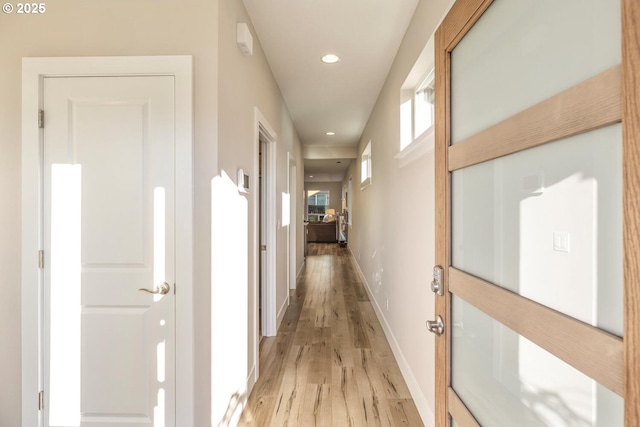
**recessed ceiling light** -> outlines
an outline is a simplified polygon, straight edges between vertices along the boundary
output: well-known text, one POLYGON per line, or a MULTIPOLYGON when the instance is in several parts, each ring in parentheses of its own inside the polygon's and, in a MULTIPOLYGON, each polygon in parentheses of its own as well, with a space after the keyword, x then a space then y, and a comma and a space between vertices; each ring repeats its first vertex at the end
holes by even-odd
POLYGON ((313 178, 314 176, 313 175, 309 175, 309 178, 313 178))
POLYGON ((340 161, 335 162, 338 164, 339 164, 343 163, 340 161))
POLYGON ((331 136, 335 135, 335 132, 330 131, 325 133, 327 134, 325 135, 331 136))
POLYGON ((328 54, 326 55, 325 55, 321 58, 322 62, 326 63, 327 64, 332 64, 338 62, 340 59, 337 55, 333 54, 328 54))

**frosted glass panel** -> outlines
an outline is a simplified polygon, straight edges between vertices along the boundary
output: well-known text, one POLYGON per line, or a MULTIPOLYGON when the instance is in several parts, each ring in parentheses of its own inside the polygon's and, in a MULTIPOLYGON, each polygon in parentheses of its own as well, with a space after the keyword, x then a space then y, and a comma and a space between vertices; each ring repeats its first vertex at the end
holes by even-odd
POLYGON ((532 0, 526 1, 496 0, 453 51, 451 59, 452 105, 452 144, 478 132, 620 63, 621 59, 621 32, 620 1, 598 0, 532 0))
POLYGON ((453 296, 452 363, 452 384, 455 391, 483 427, 502 427, 507 426, 530 427, 546 426, 561 427, 610 427, 623 426, 623 399, 530 341, 488 316, 463 300, 453 296))
POLYGON ((622 173, 621 124, 604 128, 456 171, 452 175, 452 263, 454 267, 491 282, 573 317, 621 336, 623 331, 622 208, 622 173))

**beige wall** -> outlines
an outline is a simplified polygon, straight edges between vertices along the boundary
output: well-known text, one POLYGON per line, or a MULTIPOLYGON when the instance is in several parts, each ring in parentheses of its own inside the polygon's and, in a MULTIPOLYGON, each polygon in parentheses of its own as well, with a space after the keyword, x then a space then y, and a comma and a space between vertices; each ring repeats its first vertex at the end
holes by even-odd
MULTIPOLYGON (((0 269, 3 279, 0 283, 0 407, 0 426, 21 426, 21 408, 20 263, 20 186, 21 66, 21 57, 52 56, 194 55, 194 67, 196 222, 196 247, 195 272, 196 318, 208 318, 208 243, 205 237, 209 222, 209 181, 216 171, 217 159, 217 27, 217 2, 191 1, 188 8, 177 2, 153 2, 146 0, 114 0, 107 2, 92 2, 58 0, 47 3, 47 12, 41 16, 0 15, 0 191, 0 269)), ((210 416, 208 368, 209 352, 207 322, 196 322, 196 389, 194 406, 198 408, 197 420, 206 421, 210 416)))
POLYGON ((416 60, 435 29, 448 6, 449 0, 420 1, 360 142, 360 154, 368 141, 372 140, 372 185, 361 190, 359 186, 360 180, 359 161, 353 162, 343 184, 348 185, 349 176, 353 176, 353 227, 349 232, 349 246, 364 275, 378 311, 382 315, 388 337, 426 426, 433 426, 434 392, 434 338, 425 328, 425 321, 433 317, 434 301, 429 285, 434 258, 434 158, 432 149, 401 168, 395 156, 399 153, 400 132, 399 127, 400 89, 416 60))
MULTIPOLYGON (((296 160, 296 164, 302 165, 301 150, 298 136, 255 33, 252 28, 254 52, 252 56, 243 56, 236 43, 236 24, 240 22, 251 23, 241 1, 221 1, 219 9, 220 16, 219 41, 219 103, 220 107, 219 124, 219 172, 235 179, 238 168, 245 169, 256 184, 258 174, 254 107, 258 108, 276 134, 276 166, 274 171, 276 179, 276 282, 277 286, 275 306, 281 320, 288 303, 287 275, 287 227, 282 226, 281 196, 288 191, 289 152, 296 160)), ((237 322, 246 322, 240 327, 234 325, 237 333, 244 334, 248 332, 249 340, 247 344, 249 355, 256 354, 255 330, 256 282, 257 275, 256 260, 258 249, 253 240, 258 193, 255 189, 240 200, 243 212, 238 214, 247 215, 249 243, 241 257, 245 257, 248 270, 248 281, 233 273, 212 282, 213 323, 230 319, 226 316, 217 317, 219 312, 227 306, 228 301, 219 299, 229 295, 229 289, 240 289, 248 286, 248 322, 239 314, 237 322)), ((235 391, 242 395, 243 385, 256 367, 256 360, 249 356, 243 378, 228 381, 228 367, 214 363, 213 381, 214 397, 219 393, 229 399, 235 391), (225 390, 216 390, 218 386, 225 390)), ((213 260, 215 267, 225 268, 234 263, 238 255, 221 249, 218 258, 213 260)), ((223 330, 213 336, 213 356, 217 358, 216 349, 227 345, 224 335, 227 331, 223 330)), ((226 409, 228 401, 220 401, 214 398, 214 425, 226 409)), ((298 169, 298 188, 302 188, 302 171, 298 169)), ((241 232, 242 224, 235 224, 239 228, 233 231, 241 232)), ((297 260, 300 266, 303 259, 301 255, 297 260)), ((298 235, 299 242, 303 237, 301 231, 298 235)), ((232 312, 241 308, 233 307, 232 312)))
MULTIPOLYGON (((240 1, 223 1, 158 2, 147 0, 113 0, 106 2, 57 0, 47 3, 47 12, 40 16, 0 15, 0 207, 0 269, 3 278, 0 285, 0 426, 21 426, 21 352, 20 195, 21 58, 32 56, 71 56, 194 55, 195 239, 195 313, 196 354, 194 364, 196 377, 194 409, 196 425, 210 425, 212 413, 211 364, 212 311, 211 250, 212 181, 224 170, 232 174, 239 167, 252 170, 253 107, 258 106, 278 134, 278 174, 277 195, 286 190, 286 167, 288 150, 302 164, 297 135, 258 43, 253 57, 242 57, 235 43, 236 20, 249 21, 240 1)), ((278 283, 286 283, 286 258, 278 259, 278 283)), ((282 227, 278 232, 278 251, 286 247, 286 233, 282 227)), ((278 301, 281 305, 286 301, 287 289, 279 289, 278 301)), ((302 188, 303 167, 298 167, 298 188, 302 188)), ((253 315, 244 301, 249 323, 253 324, 253 315)), ((301 243, 297 263, 299 269, 303 261, 301 243)), ((247 226, 250 236, 253 217, 249 216, 247 226)), ((249 366, 241 371, 245 380, 249 366)), ((254 253, 255 248, 247 246, 248 253, 254 253)), ((301 212, 301 194, 297 201, 301 212)), ((302 220, 296 226, 302 231, 302 220)), ((243 283, 249 293, 249 283, 243 283)), ((248 366, 252 363, 248 354, 248 366)))

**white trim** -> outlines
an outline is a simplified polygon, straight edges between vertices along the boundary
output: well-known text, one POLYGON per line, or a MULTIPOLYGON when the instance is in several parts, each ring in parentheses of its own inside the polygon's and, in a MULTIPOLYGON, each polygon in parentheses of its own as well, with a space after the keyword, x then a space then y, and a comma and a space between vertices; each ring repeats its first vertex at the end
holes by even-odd
POLYGON ((395 157, 399 168, 402 168, 426 154, 434 150, 435 140, 435 131, 434 133, 435 126, 431 126, 417 138, 399 152, 395 157))
POLYGON ((47 76, 82 76, 171 75, 175 77, 176 163, 176 279, 179 289, 176 299, 176 425, 194 425, 194 370, 193 265, 193 77, 191 56, 155 56, 151 57, 121 57, 23 58, 22 80, 22 426, 40 426, 42 422, 36 403, 37 395, 42 388, 41 334, 42 330, 42 278, 37 262, 37 252, 42 246, 41 155, 42 133, 38 127, 37 112, 42 104, 42 79, 47 76))
POLYGON ((280 322, 283 318, 287 308, 288 308, 289 302, 288 298, 284 300, 283 303, 278 311, 277 315, 278 323, 280 323, 280 322))
MULTIPOLYGON (((276 296, 276 210, 276 179, 277 134, 258 108, 254 107, 254 172, 253 184, 254 188, 259 188, 259 164, 260 134, 268 140, 266 146, 267 168, 266 177, 266 198, 267 209, 265 222, 267 226, 266 235, 267 255, 266 253, 267 271, 266 282, 263 287, 262 322, 262 336, 275 336, 277 331, 276 296)), ((259 233, 260 209, 259 191, 255 191, 253 195, 254 214, 253 235, 253 245, 255 252, 253 269, 254 317, 255 344, 253 358, 253 365, 255 369, 255 382, 259 376, 259 350, 260 330, 258 305, 259 301, 259 262, 261 254, 259 233)))
POLYGON ((306 259, 303 259, 301 266, 296 275, 296 279, 297 281, 300 277, 304 269, 306 263, 306 259))
MULTIPOLYGON (((297 202, 296 198, 297 190, 297 167, 295 159, 291 153, 288 153, 288 160, 289 164, 288 171, 288 189, 290 204, 290 215, 288 231, 288 263, 287 267, 288 277, 288 289, 296 289, 297 285, 296 274, 297 246, 297 202)), ((287 299, 289 299, 289 293, 287 293, 287 299)))
POLYGON ((372 142, 370 139, 360 155, 360 165, 359 167, 360 171, 360 189, 363 190, 372 184, 372 142), (366 160, 366 172, 363 178, 362 165, 366 160))
POLYGON ((435 415, 419 385, 417 380, 396 339, 387 320, 372 291, 370 286, 353 253, 350 246, 348 248, 351 259, 357 273, 365 286, 364 286, 377 317, 381 325, 395 357, 401 372, 420 415, 425 427, 435 427, 435 415))

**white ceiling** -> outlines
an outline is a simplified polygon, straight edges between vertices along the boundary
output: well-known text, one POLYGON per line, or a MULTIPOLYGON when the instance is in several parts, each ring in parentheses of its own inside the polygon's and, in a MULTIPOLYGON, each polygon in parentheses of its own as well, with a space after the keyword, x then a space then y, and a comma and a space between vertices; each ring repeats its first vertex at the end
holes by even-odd
POLYGON ((342 181, 352 159, 305 159, 305 182, 329 182, 342 181))
MULTIPOLYGON (((252 21, 258 39, 262 46, 289 110, 303 145, 357 145, 419 0, 243 0, 252 21), (319 59, 328 52, 336 54, 342 59, 337 64, 325 64, 319 59), (327 136, 327 131, 333 131, 337 135, 327 136)), ((321 161, 315 160, 312 167, 320 167, 321 161)), ((335 158, 325 165, 335 165, 335 158)), ((346 160, 342 165, 349 166, 346 160)))

